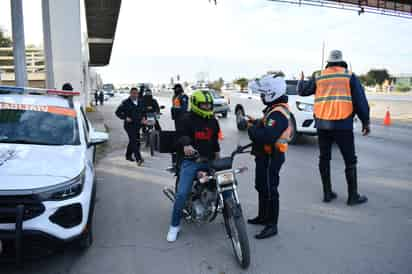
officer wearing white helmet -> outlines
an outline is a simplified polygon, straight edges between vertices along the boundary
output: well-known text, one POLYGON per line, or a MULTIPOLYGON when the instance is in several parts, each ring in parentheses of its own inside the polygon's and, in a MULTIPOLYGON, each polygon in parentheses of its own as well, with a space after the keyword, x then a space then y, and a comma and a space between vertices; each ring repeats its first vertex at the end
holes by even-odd
POLYGON ((267 107, 263 110, 263 119, 255 119, 249 116, 249 125, 248 134, 253 143, 253 147, 252 154, 255 155, 256 168, 255 177, 255 187, 258 193, 258 216, 248 220, 248 224, 260 225, 264 225, 264 229, 259 234, 255 235, 255 239, 262 239, 271 237, 277 235, 278 231, 277 227, 279 214, 279 195, 278 191, 279 181, 279 174, 281 167, 285 160, 285 153, 288 147, 288 142, 290 135, 290 129, 289 125, 290 113, 287 102, 289 101, 286 92, 286 83, 282 73, 268 75, 259 80, 251 81, 248 86, 252 91, 260 93, 262 101, 267 107))

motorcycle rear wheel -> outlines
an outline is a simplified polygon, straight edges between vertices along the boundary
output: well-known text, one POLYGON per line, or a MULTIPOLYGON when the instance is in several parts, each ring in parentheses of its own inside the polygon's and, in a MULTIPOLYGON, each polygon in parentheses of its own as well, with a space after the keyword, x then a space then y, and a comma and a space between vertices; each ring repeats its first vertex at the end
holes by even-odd
POLYGON ((241 267, 244 269, 248 268, 250 264, 250 251, 248 238, 246 230, 246 226, 240 205, 237 204, 232 196, 225 199, 224 204, 224 209, 223 214, 226 230, 229 237, 231 241, 233 250, 236 258, 241 267))

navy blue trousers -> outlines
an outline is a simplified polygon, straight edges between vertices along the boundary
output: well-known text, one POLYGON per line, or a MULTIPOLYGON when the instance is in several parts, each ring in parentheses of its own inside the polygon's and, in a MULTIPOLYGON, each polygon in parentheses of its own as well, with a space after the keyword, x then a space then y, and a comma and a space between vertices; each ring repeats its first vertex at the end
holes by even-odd
POLYGON ((265 155, 256 156, 255 161, 256 165, 255 176, 255 188, 258 192, 261 197, 266 200, 279 200, 278 185, 279 187, 279 174, 281 167, 284 163, 285 159, 284 153, 277 153, 271 156, 265 155))
POLYGON ((357 158, 355 153, 355 149, 354 138, 353 130, 324 130, 318 129, 318 140, 320 153, 319 160, 319 166, 320 170, 329 169, 330 167, 331 154, 332 144, 336 143, 343 157, 345 164, 346 168, 353 166, 357 164, 357 158))

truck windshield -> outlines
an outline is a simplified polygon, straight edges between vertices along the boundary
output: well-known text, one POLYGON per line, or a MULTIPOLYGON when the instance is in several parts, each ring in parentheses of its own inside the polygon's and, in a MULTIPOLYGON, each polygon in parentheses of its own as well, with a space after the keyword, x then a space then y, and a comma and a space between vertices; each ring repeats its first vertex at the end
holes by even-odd
POLYGON ((18 109, 0 109, 0 143, 38 144, 39 145, 80 145, 77 123, 77 119, 72 116, 56 113, 18 109))
POLYGON ((102 88, 103 88, 104 91, 109 91, 114 90, 114 85, 112 84, 104 84, 102 88))

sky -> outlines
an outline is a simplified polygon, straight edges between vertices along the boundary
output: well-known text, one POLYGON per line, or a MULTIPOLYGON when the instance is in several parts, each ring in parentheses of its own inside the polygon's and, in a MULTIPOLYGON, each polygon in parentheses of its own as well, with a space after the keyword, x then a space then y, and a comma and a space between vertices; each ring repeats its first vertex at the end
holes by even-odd
MULTIPOLYGON (((367 72, 370 68, 386 68, 391 73, 412 72, 412 20, 372 14, 363 14, 359 17, 356 12, 285 4, 264 0, 218 0, 217 6, 206 0, 154 0, 146 1, 122 0, 121 9, 110 64, 98 70, 105 82, 122 83, 149 82, 169 82, 171 78, 179 74, 184 82, 198 79, 199 72, 206 72, 210 80, 221 78, 229 81, 239 77, 252 78, 263 74, 269 70, 283 70, 288 77, 298 76, 302 69, 307 75, 321 67, 322 45, 324 41, 327 56, 331 49, 340 49, 355 73, 359 74, 367 72)), ((26 43, 42 44, 41 0, 23 0, 26 43)), ((0 27, 10 31, 10 0, 0 0, 0 27)))

